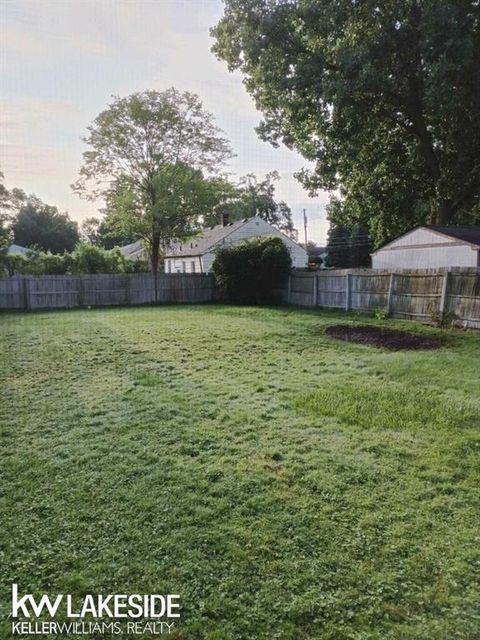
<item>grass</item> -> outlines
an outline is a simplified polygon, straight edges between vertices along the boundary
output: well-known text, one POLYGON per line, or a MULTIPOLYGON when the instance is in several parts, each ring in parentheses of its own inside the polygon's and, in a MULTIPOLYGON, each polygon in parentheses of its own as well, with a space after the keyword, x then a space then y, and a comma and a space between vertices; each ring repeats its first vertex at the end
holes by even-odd
POLYGON ((327 324, 348 321, 441 333, 411 324, 312 311, 211 306, 69 311, 0 315, 2 450, 1 526, 4 543, 1 567, 2 638, 9 638, 10 583, 18 582, 23 593, 179 593, 183 614, 171 638, 187 640, 306 639, 337 640, 441 640, 478 638, 478 489, 480 405, 480 334, 456 331, 448 335, 447 346, 438 351, 393 353, 333 340, 322 334, 327 324))

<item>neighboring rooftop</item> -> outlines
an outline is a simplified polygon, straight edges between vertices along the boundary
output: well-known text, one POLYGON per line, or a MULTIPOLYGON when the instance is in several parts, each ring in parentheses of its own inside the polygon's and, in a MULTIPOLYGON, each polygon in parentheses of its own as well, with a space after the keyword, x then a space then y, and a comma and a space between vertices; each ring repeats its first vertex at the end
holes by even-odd
POLYGON ((16 244, 11 244, 8 248, 7 253, 10 255, 27 255, 31 250, 16 244))
POLYGON ((449 226, 427 225, 422 225, 423 227, 440 233, 475 245, 480 246, 480 226, 449 226))
POLYGON ((199 235, 180 243, 173 243, 167 252, 165 257, 190 256, 194 256, 201 255, 209 251, 228 236, 234 231, 240 228, 248 222, 252 218, 246 218, 240 221, 229 223, 225 225, 218 225, 204 229, 199 235))
POLYGON ((144 245, 142 240, 138 240, 130 244, 119 247, 119 249, 123 256, 127 259, 135 260, 136 259, 145 259, 145 254, 144 245))

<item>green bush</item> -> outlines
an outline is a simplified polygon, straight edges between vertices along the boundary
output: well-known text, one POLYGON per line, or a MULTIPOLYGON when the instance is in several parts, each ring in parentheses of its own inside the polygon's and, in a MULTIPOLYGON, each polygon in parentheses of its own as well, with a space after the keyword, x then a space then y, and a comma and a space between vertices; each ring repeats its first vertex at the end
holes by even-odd
POLYGON ((67 253, 60 255, 49 253, 39 253, 31 256, 27 261, 26 272, 31 275, 43 275, 47 274, 56 275, 63 275, 69 273, 73 260, 71 254, 67 253))
POLYGON ((109 274, 122 273, 139 273, 148 271, 148 265, 144 262, 125 259, 118 248, 107 250, 100 247, 85 243, 80 243, 72 253, 65 253, 61 255, 43 252, 31 252, 26 256, 14 254, 15 255, 0 254, 0 276, 29 275, 61 275, 65 274, 76 275, 105 273, 109 274))
POLYGON ((19 254, 8 255, 5 250, 0 253, 0 276, 2 277, 28 273, 28 266, 29 262, 27 258, 19 254))
POLYGON ((276 301, 275 292, 286 280, 290 272, 292 264, 290 252, 280 237, 261 237, 245 241, 236 245, 218 249, 212 266, 212 270, 218 283, 225 292, 229 301, 241 304, 254 304, 271 303, 276 301))
POLYGON ((76 274, 91 274, 108 273, 112 274, 125 272, 124 265, 125 260, 118 248, 107 250, 91 244, 85 243, 80 243, 77 247, 73 255, 74 261, 72 268, 72 272, 76 274))

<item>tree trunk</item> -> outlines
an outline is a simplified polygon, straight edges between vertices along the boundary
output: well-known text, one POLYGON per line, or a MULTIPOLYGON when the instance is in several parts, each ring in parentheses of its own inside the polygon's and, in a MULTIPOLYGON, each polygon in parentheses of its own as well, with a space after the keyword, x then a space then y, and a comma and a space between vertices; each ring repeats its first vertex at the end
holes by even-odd
POLYGON ((453 215, 452 204, 451 199, 446 199, 441 202, 439 207, 438 218, 438 224, 442 225, 446 225, 450 224, 453 215))
POLYGON ((440 225, 444 226, 450 224, 452 220, 454 213, 454 209, 452 201, 449 199, 445 199, 440 202, 432 211, 431 220, 431 224, 440 225))

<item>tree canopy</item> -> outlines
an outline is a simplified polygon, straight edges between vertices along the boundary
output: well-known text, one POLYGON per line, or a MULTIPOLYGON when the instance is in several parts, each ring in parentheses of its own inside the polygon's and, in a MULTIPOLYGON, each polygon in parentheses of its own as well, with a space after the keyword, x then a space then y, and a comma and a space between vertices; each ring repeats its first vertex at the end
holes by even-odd
POLYGON ((258 181, 254 174, 248 174, 240 179, 241 207, 242 217, 249 217, 256 214, 291 237, 296 235, 293 223, 291 209, 284 201, 277 201, 275 198, 275 186, 279 178, 278 172, 273 171, 265 175, 264 179, 258 181))
POLYGON ((319 189, 340 190, 343 206, 335 211, 337 224, 367 224, 377 243, 418 223, 473 223, 479 220, 480 174, 480 4, 475 0, 394 0, 357 2, 352 0, 298 0, 294 3, 277 0, 225 0, 224 16, 212 31, 215 38, 214 52, 231 68, 243 71, 246 86, 264 117, 258 129, 260 136, 276 145, 281 141, 314 163, 314 168, 302 171, 299 177, 313 195, 319 189))
POLYGON ((33 194, 27 195, 23 190, 16 188, 11 190, 9 195, 10 203, 11 230, 13 234, 13 240, 16 244, 26 247, 33 247, 56 254, 66 251, 72 251, 79 240, 78 224, 72 221, 67 213, 60 213, 56 207, 46 204, 33 194))
POLYGON ((355 225, 351 228, 333 223, 329 227, 327 242, 327 254, 326 266, 340 268, 348 268, 371 267, 371 261, 370 255, 372 248, 372 244, 371 239, 366 228, 359 225, 355 225))
POLYGON ((133 94, 124 98, 116 97, 110 106, 99 114, 88 130, 88 135, 83 139, 90 148, 83 155, 84 161, 79 178, 73 187, 81 196, 93 198, 103 196, 106 200, 108 218, 117 232, 145 240, 150 251, 153 271, 157 272, 160 249, 171 241, 185 238, 192 234, 208 200, 205 175, 213 175, 231 154, 230 145, 214 123, 212 115, 204 110, 197 95, 172 88, 162 92, 148 91, 133 94))
POLYGON ((254 216, 259 216, 289 236, 296 237, 296 233, 293 223, 291 209, 284 201, 275 199, 275 188, 280 177, 277 171, 273 171, 266 174, 264 178, 259 180, 252 172, 241 177, 238 183, 234 184, 225 179, 214 180, 211 184, 212 190, 212 205, 209 213, 205 217, 205 224, 209 226, 219 223, 222 213, 228 213, 231 221, 235 221, 254 216))

